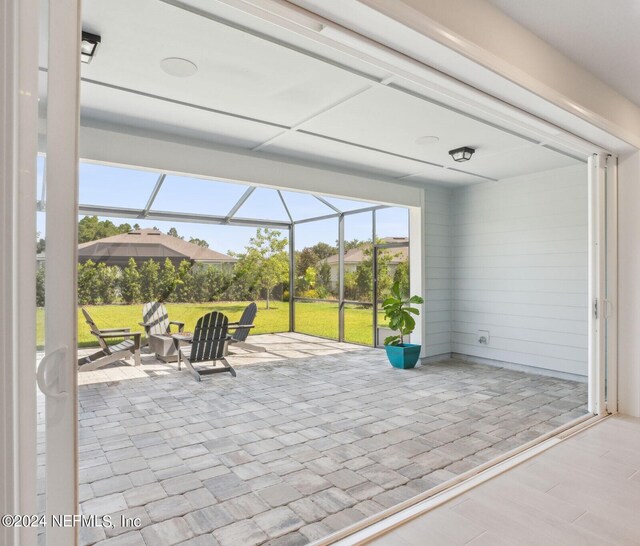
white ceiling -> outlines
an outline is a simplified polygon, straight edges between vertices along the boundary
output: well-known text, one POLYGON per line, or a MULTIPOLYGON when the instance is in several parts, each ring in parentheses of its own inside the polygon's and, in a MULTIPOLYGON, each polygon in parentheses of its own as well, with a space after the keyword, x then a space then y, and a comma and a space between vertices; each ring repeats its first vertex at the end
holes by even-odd
MULTIPOLYGON (((533 141, 461 113, 402 90, 403 83, 370 65, 359 66, 353 58, 346 62, 334 52, 306 42, 299 36, 287 36, 282 29, 259 22, 259 31, 287 42, 287 47, 158 0, 83 1, 83 29, 102 35, 102 42, 92 63, 82 65, 82 123, 102 122, 244 148, 291 159, 324 164, 331 167, 420 183, 469 184, 575 164, 575 158, 552 151, 533 141), (179 78, 167 75, 160 69, 160 61, 167 57, 184 57, 200 68, 193 77, 179 78), (453 162, 446 151, 464 145, 478 149, 472 160, 461 165, 453 162), (422 136, 439 136, 436 144, 422 145, 415 142, 422 136), (316 57, 331 57, 330 63, 316 57)), ((204 6, 221 14, 226 7, 217 3, 191 0, 190 4, 204 6)), ((42 104, 46 106, 46 87, 41 86, 42 104)), ((251 20, 255 32, 256 20, 251 20)))
POLYGON ((513 0, 489 0, 489 2, 578 64, 582 66, 636 104, 640 106, 640 0, 537 0, 533 1, 513 0))

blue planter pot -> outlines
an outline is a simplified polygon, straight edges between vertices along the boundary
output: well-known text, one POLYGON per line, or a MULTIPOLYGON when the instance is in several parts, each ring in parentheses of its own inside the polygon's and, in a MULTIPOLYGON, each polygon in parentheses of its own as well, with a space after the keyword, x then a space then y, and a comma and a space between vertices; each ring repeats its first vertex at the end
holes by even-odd
POLYGON ((420 345, 406 343, 402 345, 386 345, 385 348, 388 358, 393 367, 403 369, 407 369, 414 368, 419 359, 421 349, 420 345))

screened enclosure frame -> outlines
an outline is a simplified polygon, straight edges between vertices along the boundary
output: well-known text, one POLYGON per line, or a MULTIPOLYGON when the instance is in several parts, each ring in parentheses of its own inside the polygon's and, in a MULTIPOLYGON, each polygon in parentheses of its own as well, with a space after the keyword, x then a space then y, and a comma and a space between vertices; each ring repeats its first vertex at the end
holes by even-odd
MULTIPOLYGON (((231 183, 247 187, 226 214, 211 215, 187 212, 157 210, 152 207, 168 176, 172 175, 190 177, 182 174, 152 171, 157 172, 158 176, 143 208, 125 207, 79 203, 78 214, 104 217, 220 225, 244 227, 268 228, 288 231, 289 257, 289 332, 296 332, 296 322, 295 302, 321 302, 338 304, 338 341, 345 341, 345 305, 360 305, 372 308, 373 318, 373 346, 377 344, 376 270, 374 271, 373 302, 346 300, 344 279, 345 269, 344 255, 345 251, 344 223, 345 217, 370 212, 372 216, 372 246, 374 257, 374 269, 377 244, 376 212, 383 209, 394 208, 407 208, 401 205, 393 205, 373 204, 364 200, 362 208, 344 210, 329 201, 321 194, 290 189, 283 190, 276 188, 243 182, 232 182, 202 177, 191 177, 195 179, 227 184, 231 183), (296 225, 325 220, 338 219, 338 299, 307 298, 295 296, 295 281, 296 277, 295 254, 296 225), (257 188, 265 188, 276 192, 288 219, 283 221, 266 218, 250 218, 237 216, 240 210, 257 188), (292 208, 283 191, 309 195, 333 212, 316 216, 294 220, 292 208)), ((46 212, 46 160, 43 167, 41 198, 37 203, 37 211, 46 212)), ((109 168, 130 168, 126 166, 87 162, 109 168)), ((409 246, 408 237, 406 243, 392 244, 391 246, 409 246)), ((335 197, 339 199, 354 200, 347 197, 335 197)))

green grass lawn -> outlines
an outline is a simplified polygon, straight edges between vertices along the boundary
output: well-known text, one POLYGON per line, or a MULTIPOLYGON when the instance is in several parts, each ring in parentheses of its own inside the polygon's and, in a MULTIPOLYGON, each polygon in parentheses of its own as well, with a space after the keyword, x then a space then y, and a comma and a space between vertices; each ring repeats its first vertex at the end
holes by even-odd
MULTIPOLYGON (((297 302, 296 307, 296 332, 338 339, 338 303, 301 303, 297 302)), ((197 319, 208 312, 215 310, 225 313, 231 322, 239 320, 247 302, 214 302, 212 303, 179 303, 166 305, 170 319, 185 322, 185 331, 193 331, 197 319)), ((135 331, 144 330, 138 324, 142 319, 142 305, 111 305, 85 306, 99 328, 114 328, 125 327, 135 331)), ((263 300, 257 303, 259 309, 252 334, 283 332, 289 331, 289 303, 272 302, 268 311, 263 300)), ((351 305, 345 312, 345 333, 346 341, 372 345, 372 314, 370 308, 358 308, 351 305)), ((78 340, 80 348, 97 345, 95 338, 91 334, 82 314, 78 308, 78 340)), ((37 309, 37 342, 39 347, 44 346, 44 309, 37 309)))

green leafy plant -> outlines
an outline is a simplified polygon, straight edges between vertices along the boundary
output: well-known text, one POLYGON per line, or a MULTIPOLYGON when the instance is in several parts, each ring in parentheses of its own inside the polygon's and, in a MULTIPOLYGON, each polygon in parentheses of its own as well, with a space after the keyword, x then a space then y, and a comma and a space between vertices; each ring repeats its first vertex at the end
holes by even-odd
POLYGON ((395 282, 391 288, 391 296, 384 300, 382 306, 385 312, 385 316, 388 320, 390 329, 399 333, 396 335, 388 336, 384 341, 384 345, 404 345, 404 337, 410 335, 415 328, 415 320, 413 315, 419 315, 419 309, 412 307, 412 304, 421 304, 425 301, 419 296, 412 296, 408 299, 402 298, 400 282, 395 282))

